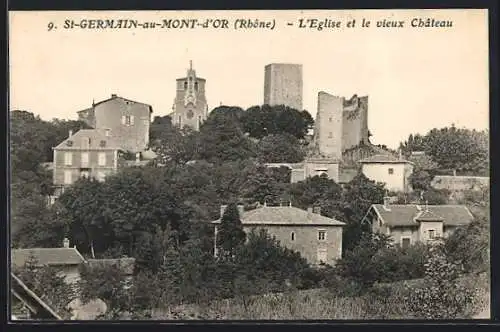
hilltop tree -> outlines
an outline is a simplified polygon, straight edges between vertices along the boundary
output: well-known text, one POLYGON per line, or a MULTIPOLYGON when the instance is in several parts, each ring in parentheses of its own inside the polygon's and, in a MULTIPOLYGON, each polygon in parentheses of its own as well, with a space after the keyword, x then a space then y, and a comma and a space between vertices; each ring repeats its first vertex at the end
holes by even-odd
POLYGON ((298 139, 293 136, 293 135, 285 133, 286 134, 273 134, 263 137, 258 144, 258 157, 261 162, 266 163, 295 163, 302 162, 305 157, 305 153, 299 143, 298 139))
POLYGON ((219 230, 217 236, 217 244, 220 249, 221 256, 226 257, 233 257, 239 247, 244 244, 246 237, 240 218, 238 209, 237 204, 233 203, 228 205, 221 219, 219 230))
POLYGON ((368 179, 364 174, 359 173, 345 186, 342 202, 343 205, 342 210, 344 214, 347 225, 344 227, 343 234, 343 245, 346 250, 352 248, 357 244, 363 233, 369 233, 370 231, 369 225, 362 223, 362 220, 368 210, 372 204, 378 204, 382 203, 386 192, 385 186, 384 185, 368 179))
POLYGON ((219 164, 224 162, 241 160, 255 157, 256 153, 256 148, 254 143, 246 137, 241 129, 238 119, 234 113, 220 112, 211 113, 205 122, 201 126, 199 136, 199 158, 209 162, 219 164))
POLYGON ((252 137, 259 139, 272 134, 289 134, 299 139, 304 138, 308 131, 312 126, 314 122, 310 114, 306 111, 301 111, 281 105, 274 106, 266 105, 256 106, 251 107, 242 115, 241 119, 242 129, 252 137))

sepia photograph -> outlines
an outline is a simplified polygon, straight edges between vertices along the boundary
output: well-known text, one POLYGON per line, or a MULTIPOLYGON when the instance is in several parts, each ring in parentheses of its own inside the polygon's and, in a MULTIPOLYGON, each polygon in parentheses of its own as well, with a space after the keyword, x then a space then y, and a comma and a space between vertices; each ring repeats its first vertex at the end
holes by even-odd
POLYGON ((449 320, 490 319, 490 173, 488 9, 355 10, 91 11, 12 11, 8 12, 10 193, 10 291, 8 308, 11 322, 70 321, 132 321, 449 320))

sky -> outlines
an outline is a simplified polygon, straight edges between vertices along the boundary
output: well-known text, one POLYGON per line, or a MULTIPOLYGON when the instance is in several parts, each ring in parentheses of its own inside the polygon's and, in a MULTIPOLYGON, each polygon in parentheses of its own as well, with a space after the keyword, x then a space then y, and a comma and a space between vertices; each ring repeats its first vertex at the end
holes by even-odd
POLYGON ((153 11, 123 12, 9 12, 10 109, 29 110, 44 119, 77 119, 77 112, 113 94, 152 105, 155 116, 162 116, 171 112, 175 94, 175 79, 184 76, 191 60, 198 76, 207 79, 206 94, 210 110, 222 104, 246 108, 263 103, 264 66, 270 63, 297 63, 303 65, 303 107, 315 117, 318 91, 323 91, 348 98, 355 94, 369 97, 368 121, 373 143, 395 148, 412 133, 424 134, 431 129, 452 125, 480 130, 489 128, 488 37, 487 10, 444 10, 244 11, 157 12, 153 11), (142 22, 160 22, 164 19, 186 18, 207 19, 227 19, 231 25, 229 29, 117 29, 113 30, 91 29, 64 29, 64 20, 101 19, 121 19, 136 19, 142 22), (409 25, 413 18, 431 18, 454 21, 450 28, 414 28, 409 25), (300 18, 341 21, 341 28, 314 29, 297 27, 300 18), (241 18, 264 21, 274 19, 274 29, 234 29, 233 22, 241 18), (403 28, 377 28, 375 22, 383 20, 406 22, 403 28), (360 27, 363 18, 372 22, 370 27, 360 27), (356 19, 355 27, 347 29, 346 22, 356 19), (49 21, 58 28, 48 31, 49 21))

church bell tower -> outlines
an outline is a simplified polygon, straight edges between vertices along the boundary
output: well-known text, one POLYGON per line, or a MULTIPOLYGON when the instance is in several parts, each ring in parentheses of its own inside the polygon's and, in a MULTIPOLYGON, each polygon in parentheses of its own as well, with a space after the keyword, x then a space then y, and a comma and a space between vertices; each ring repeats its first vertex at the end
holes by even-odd
POLYGON ((208 107, 205 95, 205 88, 206 80, 196 76, 196 72, 192 66, 192 61, 190 61, 190 65, 185 77, 176 79, 176 96, 174 101, 173 110, 171 114, 173 124, 182 128, 186 126, 190 127, 195 130, 199 130, 200 126, 206 119, 208 115, 208 107))

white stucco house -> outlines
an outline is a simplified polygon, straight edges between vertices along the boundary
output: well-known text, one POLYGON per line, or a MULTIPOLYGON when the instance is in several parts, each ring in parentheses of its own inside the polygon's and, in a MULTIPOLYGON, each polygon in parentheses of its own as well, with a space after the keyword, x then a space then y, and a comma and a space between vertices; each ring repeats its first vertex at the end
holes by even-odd
POLYGON ((407 192, 412 190, 409 182, 409 178, 413 171, 414 165, 412 162, 403 159, 388 155, 378 154, 365 159, 360 160, 361 168, 362 173, 368 178, 377 182, 385 183, 386 187, 389 191, 403 192, 407 192))

